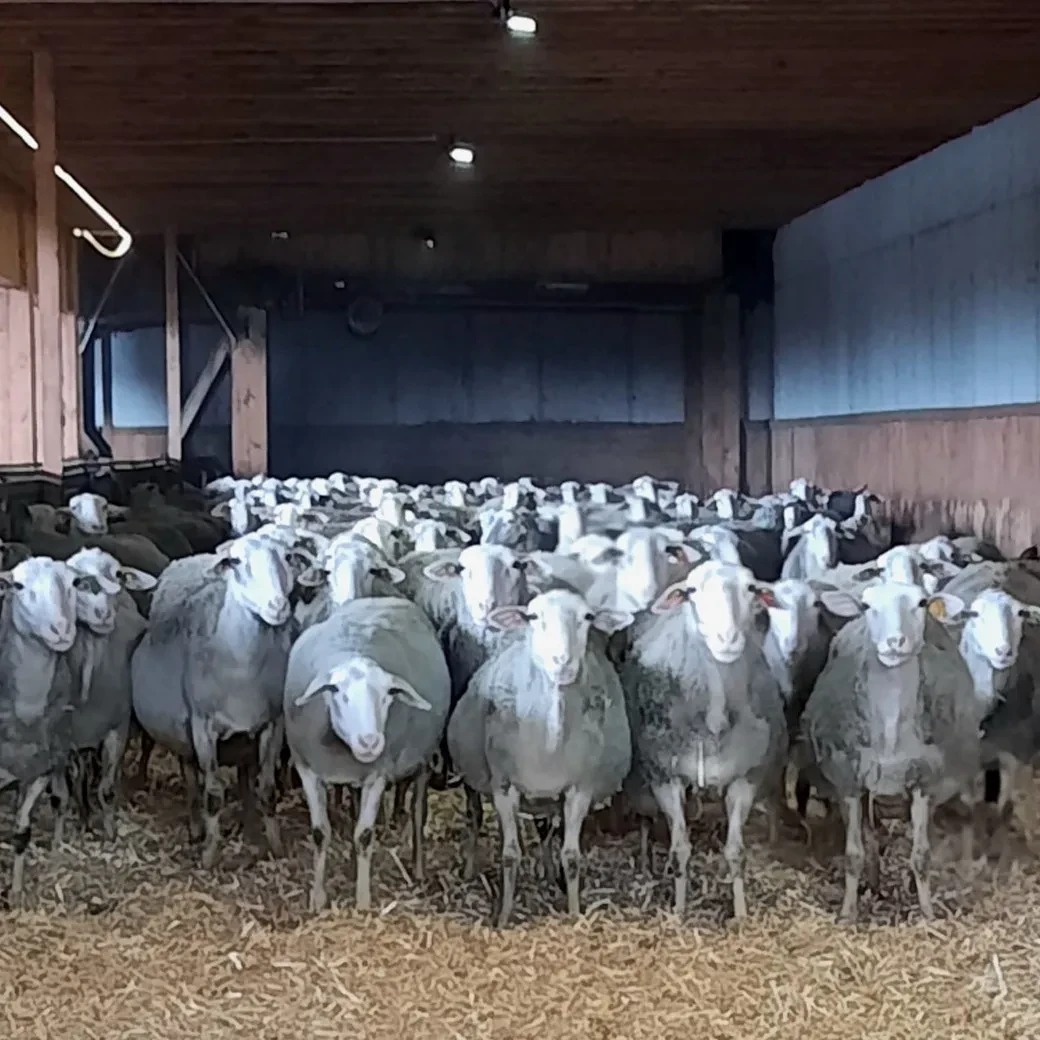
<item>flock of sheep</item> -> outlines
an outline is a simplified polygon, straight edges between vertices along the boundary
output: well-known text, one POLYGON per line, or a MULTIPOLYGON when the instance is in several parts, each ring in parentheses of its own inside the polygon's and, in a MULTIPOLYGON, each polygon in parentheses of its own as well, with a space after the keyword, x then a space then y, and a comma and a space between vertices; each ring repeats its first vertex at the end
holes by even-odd
POLYGON ((755 804, 765 808, 774 837, 779 814, 796 812, 806 825, 811 794, 845 821, 846 886, 841 918, 854 920, 861 880, 877 884, 874 797, 908 797, 912 840, 911 865, 922 914, 930 916, 929 824, 934 807, 947 803, 963 812, 963 857, 972 859, 979 823, 1005 831, 1016 776, 1040 751, 1039 576, 970 536, 897 546, 867 490, 825 492, 800 479, 786 492, 754 500, 724 488, 703 502, 669 482, 642 477, 625 486, 484 481, 415 487, 336 473, 322 479, 220 478, 201 491, 179 484, 104 488, 73 496, 65 508, 0 501, 0 784, 17 786, 11 900, 20 899, 34 804, 50 789, 58 838, 72 801, 86 821, 99 808, 106 836, 113 838, 123 759, 132 730, 142 735, 141 778, 156 743, 178 757, 204 867, 219 858, 224 788, 220 766, 236 766, 244 813, 261 813, 271 853, 281 854, 277 797, 297 775, 309 807, 314 854, 311 908, 325 906, 324 872, 330 841, 327 788, 346 785, 354 805, 357 907, 370 907, 372 838, 384 795, 392 788, 395 814, 411 811, 414 877, 424 878, 423 836, 429 792, 462 783, 468 810, 461 860, 467 878, 476 870, 485 798, 494 805, 502 834, 500 924, 510 920, 521 850, 517 821, 522 808, 535 816, 547 869, 565 891, 570 913, 580 912, 581 829, 589 811, 617 797, 641 822, 641 867, 649 869, 651 822, 660 813, 668 820, 676 912, 685 909, 690 842, 684 805, 690 792, 720 794, 728 817, 725 848, 735 916, 745 915, 744 827, 755 804))

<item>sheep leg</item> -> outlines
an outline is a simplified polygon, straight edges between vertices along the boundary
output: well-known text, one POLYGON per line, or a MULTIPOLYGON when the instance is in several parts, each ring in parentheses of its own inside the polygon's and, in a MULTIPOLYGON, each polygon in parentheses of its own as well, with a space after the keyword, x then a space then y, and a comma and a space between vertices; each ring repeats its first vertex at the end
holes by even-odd
POLYGON ((666 784, 655 786, 653 792, 661 810, 668 820, 670 829, 670 861, 675 873, 675 912, 679 915, 684 914, 686 902, 688 866, 691 850, 685 815, 685 793, 683 783, 677 779, 666 784))
POLYGON ((428 783, 429 776, 427 767, 423 766, 414 778, 414 784, 411 810, 412 828, 413 876, 416 882, 424 882, 425 876, 424 833, 427 815, 428 783))
POLYGON ((858 911, 858 891, 860 880, 864 870, 865 856, 863 837, 862 803, 859 796, 841 799, 846 832, 845 861, 845 894, 839 917, 841 923, 855 923, 858 911))
POLYGON ((356 890, 356 907, 360 910, 369 910, 371 906, 371 864, 375 825, 386 784, 386 778, 377 774, 370 774, 366 779, 361 790, 360 805, 354 830, 354 843, 357 873, 356 890))
POLYGON ((309 809, 312 839, 314 846, 314 863, 312 884, 309 903, 311 911, 318 912, 324 909, 327 903, 327 897, 324 883, 328 848, 331 840, 331 825, 329 821, 326 786, 323 780, 313 771, 297 763, 296 767, 309 809))
POLYGON ((869 802, 869 797, 865 795, 861 798, 862 826, 862 836, 864 856, 864 869, 866 886, 875 893, 880 892, 880 850, 877 827, 869 802))
POLYGON ((14 856, 9 901, 11 906, 20 905, 23 895, 25 855, 31 839, 31 821, 34 808, 38 800, 46 789, 50 778, 45 776, 34 779, 28 784, 21 796, 16 813, 12 842, 14 849, 14 856))
POLYGON ((201 811, 201 802, 198 771, 194 763, 187 763, 182 761, 179 765, 188 803, 189 814, 188 825, 190 841, 195 842, 201 840, 204 834, 204 826, 201 811))
POLYGON ((724 857, 729 869, 733 895, 734 915, 735 919, 743 919, 747 914, 744 875, 745 861, 746 857, 743 838, 743 831, 755 799, 755 787, 745 778, 739 778, 728 786, 725 797, 728 820, 727 838, 724 850, 724 857))
MULTIPOLYGON (((398 828, 408 818, 407 803, 408 792, 412 785, 412 779, 400 780, 394 783, 393 800, 391 815, 391 827, 398 828)), ((413 795, 412 807, 414 812, 415 804, 413 795)))
POLYGON ((272 856, 279 857, 284 856, 284 848, 281 838, 279 822, 276 815, 277 801, 277 772, 282 749, 285 743, 284 732, 284 718, 280 716, 261 731, 258 740, 259 766, 257 777, 257 801, 262 815, 267 844, 272 856))
POLYGON ((997 874, 1003 873, 1010 864, 1011 856, 1010 828, 1014 813, 1014 791, 1017 785, 1019 768, 1017 761, 1011 756, 1002 753, 998 758, 997 776, 999 784, 996 802, 997 823, 993 835, 993 846, 998 853, 997 874))
POLYGON ((125 726, 111 730, 105 737, 102 746, 102 773, 98 789, 98 795, 102 811, 103 828, 106 839, 110 841, 116 837, 115 819, 117 796, 123 759, 126 747, 128 734, 125 726))
POLYGON ((494 805, 499 818, 502 837, 502 883, 501 900, 497 924, 504 928, 508 923, 513 907, 518 869, 521 853, 519 838, 518 817, 520 798, 519 790, 512 783, 496 788, 493 794, 494 805))
POLYGON ((917 891, 920 909, 923 917, 929 921, 935 916, 932 907, 928 875, 930 860, 929 826, 930 814, 929 796, 919 789, 915 789, 912 794, 911 807, 912 846, 910 860, 917 891))
POLYGON ((203 805, 204 841, 201 862, 204 869, 214 868, 219 855, 220 837, 220 816, 224 800, 224 790, 218 767, 217 736, 213 733, 209 720, 193 715, 191 719, 191 732, 194 749, 203 780, 203 805))
POLYGON ((561 854, 561 862, 566 880, 568 904, 568 911, 571 916, 577 916, 581 914, 580 901, 580 839, 582 827, 591 805, 591 798, 589 794, 579 789, 569 788, 564 795, 564 833, 561 854))
POLYGON ((55 816, 52 847, 59 848, 63 842, 64 828, 67 816, 70 797, 66 767, 62 766, 50 776, 51 803, 55 816))
POLYGON ((463 842, 463 880, 471 880, 475 876, 478 840, 483 820, 483 802, 479 793, 467 786, 465 790, 466 794, 466 829, 463 842))
POLYGON ((557 864, 553 854, 553 838, 555 830, 555 820, 551 817, 536 817, 535 822, 535 828, 539 838, 544 875, 547 882, 551 881, 557 873, 557 864))
POLYGON ((154 740, 143 728, 140 732, 140 753, 135 777, 132 786, 135 790, 146 790, 148 786, 148 771, 151 757, 156 745, 154 740))
POLYGON ((653 872, 653 849, 652 820, 647 816, 639 816, 640 839, 639 869, 642 874, 650 876, 653 872))

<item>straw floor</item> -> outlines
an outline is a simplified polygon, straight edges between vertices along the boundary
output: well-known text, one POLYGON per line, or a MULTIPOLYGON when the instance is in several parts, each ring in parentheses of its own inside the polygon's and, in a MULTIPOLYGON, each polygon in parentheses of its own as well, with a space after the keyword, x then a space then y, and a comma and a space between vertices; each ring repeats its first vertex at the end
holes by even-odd
MULTIPOLYGON (((767 849, 760 819, 750 829, 748 868, 749 921, 738 927, 728 923, 729 894, 723 878, 717 817, 707 813, 696 825, 691 908, 682 923, 668 915, 671 879, 642 877, 635 868, 638 837, 586 833, 585 918, 574 924, 561 915, 562 895, 539 877, 539 855, 531 841, 521 879, 516 926, 501 933, 487 926, 497 888, 497 837, 492 820, 482 846, 484 875, 468 885, 459 880, 456 860, 461 819, 458 794, 432 795, 427 884, 417 887, 408 878, 409 842, 404 830, 380 828, 374 868, 374 913, 352 912, 352 864, 340 825, 328 870, 332 910, 315 917, 304 909, 312 864, 307 819, 298 790, 279 807, 289 856, 273 861, 237 835, 230 837, 219 869, 204 873, 185 835, 179 779, 156 754, 152 791, 131 796, 121 816, 119 839, 110 846, 72 826, 63 848, 50 850, 50 808, 41 810, 28 869, 28 909, 0 917, 0 1037, 78 1040, 225 1040, 336 1040, 517 1038, 783 1040, 1040 1038, 1040 867, 1036 859, 1037 790, 1023 813, 1009 876, 996 883, 991 865, 964 881, 950 867, 954 841, 937 826, 933 890, 938 920, 922 924, 906 869, 905 824, 886 821, 880 896, 863 896, 863 924, 851 929, 834 923, 842 888, 840 842, 825 834, 809 853, 794 833, 767 849)), ((227 810, 227 829, 237 833, 237 804, 227 810)), ((0 869, 9 872, 10 847, 1 846, 0 869)), ((8 833, 10 807, 5 799, 0 825, 8 833)))

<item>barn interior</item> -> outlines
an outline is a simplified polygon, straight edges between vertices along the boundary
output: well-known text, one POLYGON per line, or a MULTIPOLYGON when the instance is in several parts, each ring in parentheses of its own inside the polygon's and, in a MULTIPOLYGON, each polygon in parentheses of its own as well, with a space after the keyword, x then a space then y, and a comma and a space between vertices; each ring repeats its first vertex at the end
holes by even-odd
MULTIPOLYGON (((624 483, 646 472, 706 495, 721 487, 759 496, 805 476, 825 488, 870 487, 899 522, 920 533, 975 532, 1013 555, 1040 541, 1036 461, 1040 454, 1040 10, 1014 0, 818 3, 813 0, 527 0, 512 13, 536 19, 536 33, 514 32, 491 0, 369 0, 335 3, 0 3, 0 477, 8 494, 60 500, 101 460, 143 477, 171 463, 196 476, 372 474, 411 483, 483 478, 624 483)), ((179 822, 175 768, 151 800, 132 797, 118 848, 93 839, 35 853, 35 906, 5 921, 3 1011, 15 1037, 41 1035, 60 1021, 77 1037, 298 1036, 677 1036, 695 1021, 716 1036, 1024 1037, 1038 1032, 1036 815, 1022 823, 1023 852, 1006 877, 947 878, 947 912, 937 924, 905 924, 913 893, 894 884, 867 928, 841 931, 832 923, 841 859, 815 850, 785 862, 749 848, 756 914, 737 930, 720 925, 716 855, 697 860, 702 890, 690 925, 667 918, 664 882, 644 882, 629 862, 634 836, 602 833, 591 856, 590 916, 575 927, 530 880, 523 927, 503 935, 485 927, 493 892, 459 882, 448 844, 436 851, 427 886, 413 884, 391 841, 378 865, 381 912, 305 914, 306 814, 296 809, 287 860, 256 859, 245 840, 217 872, 198 871, 179 822)), ((349 854, 333 853, 346 898, 349 854)), ((458 831, 458 806, 433 829, 458 831)))

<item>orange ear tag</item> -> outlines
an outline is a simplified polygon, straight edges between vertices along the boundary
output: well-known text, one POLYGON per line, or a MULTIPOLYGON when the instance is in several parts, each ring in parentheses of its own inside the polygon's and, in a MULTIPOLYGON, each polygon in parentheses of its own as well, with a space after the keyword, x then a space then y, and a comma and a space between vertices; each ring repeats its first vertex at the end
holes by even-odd
POLYGON ((935 599, 930 602, 928 608, 929 613, 936 619, 942 621, 947 615, 947 613, 944 601, 940 599, 935 599))

